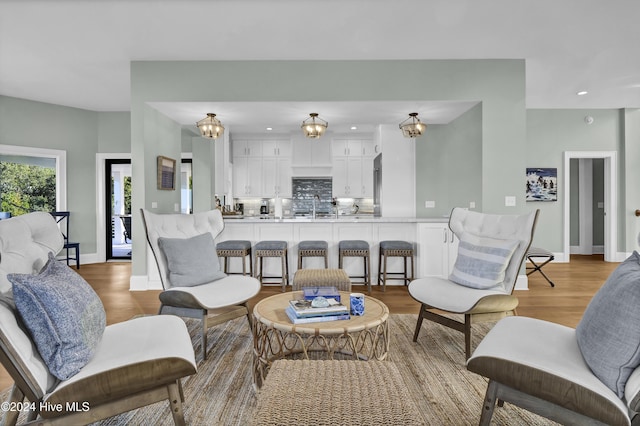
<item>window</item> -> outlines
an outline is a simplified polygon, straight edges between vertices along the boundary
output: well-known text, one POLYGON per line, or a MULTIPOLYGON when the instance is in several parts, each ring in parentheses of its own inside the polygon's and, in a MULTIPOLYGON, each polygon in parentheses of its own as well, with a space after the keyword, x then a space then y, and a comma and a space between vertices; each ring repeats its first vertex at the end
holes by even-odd
POLYGON ((49 211, 64 210, 66 204, 65 180, 66 172, 66 155, 64 151, 4 145, 0 145, 0 211, 9 212, 12 217, 34 211, 49 211))

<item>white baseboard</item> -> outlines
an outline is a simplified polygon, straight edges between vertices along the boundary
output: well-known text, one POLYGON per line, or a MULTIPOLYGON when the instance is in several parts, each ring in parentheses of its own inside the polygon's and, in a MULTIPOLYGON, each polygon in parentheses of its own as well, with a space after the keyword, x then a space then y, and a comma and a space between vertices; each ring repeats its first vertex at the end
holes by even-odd
POLYGON ((144 275, 145 276, 133 275, 130 278, 130 291, 135 291, 158 290, 162 290, 163 288, 160 280, 150 280, 148 276, 144 275))

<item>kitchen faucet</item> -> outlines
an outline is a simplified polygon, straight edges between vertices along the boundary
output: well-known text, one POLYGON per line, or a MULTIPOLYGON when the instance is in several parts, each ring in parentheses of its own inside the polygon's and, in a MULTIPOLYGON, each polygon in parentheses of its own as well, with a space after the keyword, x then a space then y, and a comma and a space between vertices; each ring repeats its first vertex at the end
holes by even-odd
POLYGON ((316 200, 320 201, 320 198, 318 194, 315 194, 312 200, 313 204, 312 217, 314 219, 316 219, 316 200))

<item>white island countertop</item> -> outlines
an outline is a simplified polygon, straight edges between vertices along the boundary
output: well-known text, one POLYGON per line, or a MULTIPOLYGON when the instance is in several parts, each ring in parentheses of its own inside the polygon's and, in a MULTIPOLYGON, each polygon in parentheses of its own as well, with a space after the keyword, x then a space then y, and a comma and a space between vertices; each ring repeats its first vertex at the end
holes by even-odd
POLYGON ((262 218, 258 216, 239 218, 225 216, 226 223, 308 223, 308 222, 315 223, 448 223, 449 217, 377 217, 370 215, 344 215, 337 218, 333 217, 320 217, 316 218, 306 217, 287 218, 277 219, 272 217, 262 218))

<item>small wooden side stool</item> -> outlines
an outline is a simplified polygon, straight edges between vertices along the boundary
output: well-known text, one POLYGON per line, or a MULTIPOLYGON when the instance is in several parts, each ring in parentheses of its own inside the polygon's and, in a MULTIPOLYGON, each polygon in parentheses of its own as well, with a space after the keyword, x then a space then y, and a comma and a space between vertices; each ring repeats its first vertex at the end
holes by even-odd
POLYGON ((307 240, 299 242, 298 247, 298 269, 302 269, 304 257, 324 257, 324 267, 328 269, 328 244, 326 241, 318 240, 307 240))
POLYGON ((246 258, 248 255, 249 265, 249 275, 253 277, 253 271, 251 242, 247 240, 229 240, 218 243, 216 246, 216 250, 218 257, 224 258, 224 273, 229 274, 241 274, 238 272, 228 272, 228 257, 240 257, 242 261, 242 275, 246 275, 246 258))

